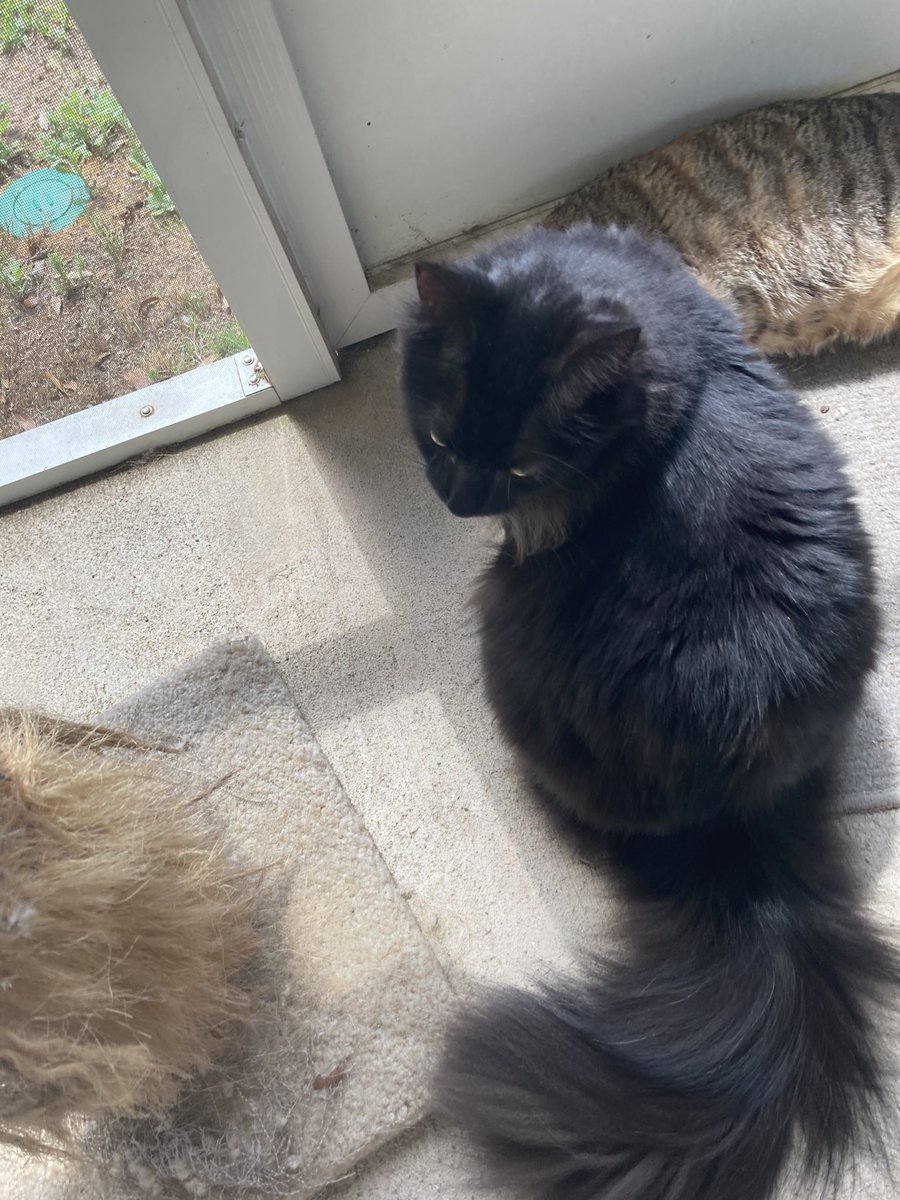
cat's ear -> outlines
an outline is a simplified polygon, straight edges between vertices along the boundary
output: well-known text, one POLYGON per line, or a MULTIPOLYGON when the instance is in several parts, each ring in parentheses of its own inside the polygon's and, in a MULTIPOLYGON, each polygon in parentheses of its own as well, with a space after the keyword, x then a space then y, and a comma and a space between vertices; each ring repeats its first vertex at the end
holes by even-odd
POLYGON ((614 322, 610 321, 582 331, 575 335, 561 353, 557 354, 549 365, 551 374, 562 389, 577 398, 608 387, 623 375, 640 341, 641 329, 637 324, 628 321, 614 322))
POLYGON ((433 323, 448 326, 459 326, 467 320, 468 285, 462 275, 451 267, 436 263, 418 262, 415 266, 416 285, 419 298, 421 315, 433 323))

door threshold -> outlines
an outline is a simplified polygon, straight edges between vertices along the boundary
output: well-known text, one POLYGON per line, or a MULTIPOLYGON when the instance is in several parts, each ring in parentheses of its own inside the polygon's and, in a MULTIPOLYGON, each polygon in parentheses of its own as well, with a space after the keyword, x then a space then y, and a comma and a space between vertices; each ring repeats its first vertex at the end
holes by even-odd
POLYGON ((146 452, 189 439, 280 404, 280 399, 250 350, 235 355, 0 440, 0 506, 6 506, 121 463, 146 452))

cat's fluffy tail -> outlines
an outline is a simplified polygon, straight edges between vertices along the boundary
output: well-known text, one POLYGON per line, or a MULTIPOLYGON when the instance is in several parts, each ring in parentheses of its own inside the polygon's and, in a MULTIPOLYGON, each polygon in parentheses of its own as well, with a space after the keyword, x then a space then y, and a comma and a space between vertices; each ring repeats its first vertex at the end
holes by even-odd
POLYGON ((886 1101, 873 1018, 900 978, 897 957, 857 910, 840 851, 822 818, 778 815, 671 836, 622 841, 617 854, 631 884, 634 916, 623 961, 593 965, 581 984, 546 986, 539 994, 501 989, 460 1019, 450 1037, 438 1087, 442 1106, 486 1147, 498 1183, 516 1185, 523 1195, 556 1200, 762 1200, 772 1195, 793 1149, 808 1182, 831 1186, 853 1160, 855 1149, 880 1149, 886 1101))

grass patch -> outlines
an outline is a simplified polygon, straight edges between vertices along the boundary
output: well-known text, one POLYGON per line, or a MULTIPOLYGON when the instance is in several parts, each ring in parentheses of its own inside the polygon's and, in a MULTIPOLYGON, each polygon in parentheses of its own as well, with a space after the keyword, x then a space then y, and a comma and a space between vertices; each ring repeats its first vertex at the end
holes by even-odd
POLYGON ((32 288, 32 280, 29 272, 25 270, 17 260, 12 257, 0 256, 0 287, 13 299, 21 303, 28 295, 32 288))
POLYGON ((115 148, 112 144, 116 134, 124 133, 130 140, 134 139, 134 133, 122 108, 109 86, 98 89, 86 88, 73 90, 46 113, 48 133, 41 138, 41 155, 54 168, 66 167, 76 170, 92 155, 106 156, 115 148))
POLYGON ((188 293, 180 298, 183 311, 182 319, 190 325, 192 334, 199 333, 201 324, 210 316, 210 303, 208 297, 200 293, 188 293))
POLYGON ((7 136, 10 126, 8 118, 8 105, 0 103, 0 173, 5 173, 23 155, 24 147, 18 139, 7 136))
POLYGON ((58 0, 35 9, 34 3, 25 5, 30 11, 31 30, 48 42, 61 48, 68 48, 68 35, 73 26, 72 20, 65 4, 58 0))
POLYGON ((125 245, 124 230, 121 228, 117 231, 101 219, 96 212, 90 209, 85 213, 85 217, 117 273, 122 269, 125 253, 125 245))
POLYGON ((241 328, 233 318, 226 324, 210 329, 201 328, 200 321, 209 316, 209 307, 201 296, 187 300, 183 318, 191 327, 190 335, 182 341, 156 351, 149 359, 146 369, 147 376, 151 382, 159 382, 181 374, 195 367, 213 362, 247 350, 250 344, 241 328), (203 317, 190 312, 191 308, 202 303, 204 307, 203 317))
POLYGON ((48 3, 38 4, 33 0, 0 0, 0 52, 7 53, 18 49, 30 34, 36 34, 52 45, 65 49, 69 43, 69 34, 74 26, 65 4, 58 0, 48 3))
POLYGON ((190 344, 196 361, 202 363, 221 359, 248 349, 249 343, 243 331, 233 317, 225 323, 211 328, 207 324, 210 313, 209 300, 204 295, 190 294, 184 298, 184 314, 182 319, 190 328, 190 344))
POLYGON ((69 298, 94 282, 94 272, 89 268, 82 255, 76 255, 71 260, 67 261, 59 254, 51 251, 47 256, 47 262, 51 271, 50 281, 53 290, 63 297, 69 298))
POLYGON ((191 351, 191 347, 184 343, 177 347, 156 350, 149 359, 146 370, 146 374, 151 383, 157 383, 167 380, 183 373, 195 365, 191 351))
POLYGON ((144 184, 148 191, 147 208, 155 219, 169 216, 177 216, 177 210, 158 173, 134 135, 132 130, 132 151, 128 161, 130 169, 144 184))
POLYGON ((203 334, 202 341, 208 356, 212 356, 217 360, 242 352, 250 348, 250 344, 243 330, 234 322, 203 334))

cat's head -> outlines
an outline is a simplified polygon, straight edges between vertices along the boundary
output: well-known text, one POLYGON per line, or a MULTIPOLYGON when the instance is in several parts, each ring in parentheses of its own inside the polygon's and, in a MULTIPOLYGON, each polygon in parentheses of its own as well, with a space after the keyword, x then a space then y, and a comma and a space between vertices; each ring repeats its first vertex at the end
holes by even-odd
POLYGON ((614 288, 609 295, 584 270, 585 244, 564 234, 541 233, 510 244, 473 261, 453 264, 419 263, 416 269, 418 299, 403 334, 402 379, 411 427, 426 464, 428 480, 450 511, 461 517, 505 513, 538 494, 576 493, 595 486, 613 451, 641 426, 646 403, 637 368, 643 352, 641 323, 614 288))

